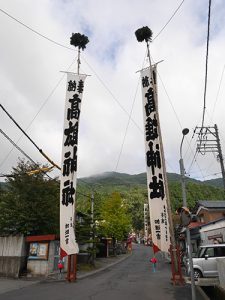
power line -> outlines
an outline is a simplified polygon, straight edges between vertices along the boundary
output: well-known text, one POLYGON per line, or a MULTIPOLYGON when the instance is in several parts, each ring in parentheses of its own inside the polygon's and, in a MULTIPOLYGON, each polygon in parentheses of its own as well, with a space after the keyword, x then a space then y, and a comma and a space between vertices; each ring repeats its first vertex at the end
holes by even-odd
POLYGON ((216 105, 218 100, 221 87, 222 82, 225 69, 225 64, 224 64, 220 80, 218 89, 216 97, 214 104, 212 113, 211 120, 212 121, 216 105))
MULTIPOLYGON (((39 168, 39 165, 28 155, 17 145, 16 146, 15 142, 13 142, 9 136, 1 129, 0 130, 0 134, 1 132, 4 137, 5 135, 5 137, 14 147, 18 149, 21 153, 22 154, 29 160, 37 167, 39 168)), ((40 171, 43 173, 48 176, 48 177, 52 179, 46 172, 40 171)))
POLYGON ((135 103, 138 90, 139 86, 140 80, 139 78, 138 82, 134 98, 131 109, 129 116, 129 117, 126 127, 124 137, 122 142, 121 147, 117 161, 115 169, 116 172, 119 164, 119 163, 122 153, 125 142, 125 141, 127 134, 131 118, 134 106, 135 103))
MULTIPOLYGON (((58 87, 64 78, 65 77, 65 73, 63 73, 63 74, 50 93, 44 101, 40 107, 38 111, 33 118, 26 128, 25 131, 27 131, 30 127, 41 111, 47 103, 58 87)), ((11 149, 4 159, 3 160, 0 165, 1 166, 3 165, 5 161, 6 161, 13 150, 15 148, 11 148, 11 149)), ((72 62, 66 70, 67 71, 69 70, 76 60, 76 59, 72 61, 72 62)), ((16 144, 20 141, 23 136, 23 134, 22 134, 17 141, 16 144)))
POLYGON ((30 141, 38 150, 49 162, 60 170, 61 168, 56 164, 44 153, 42 149, 40 149, 37 145, 30 137, 15 120, 8 112, 3 106, 1 103, 0 106, 2 109, 8 116, 13 122, 22 132, 30 141))
POLYGON ((205 77, 204 94, 204 104, 203 108, 202 125, 202 129, 204 126, 204 122, 206 106, 206 98, 207 86, 208 70, 208 60, 209 44, 210 28, 210 23, 211 7, 211 0, 209 0, 208 16, 208 20, 207 37, 207 42, 206 53, 205 70, 205 77))
POLYGON ((21 25, 28 29, 34 33, 47 40, 57 45, 58 46, 65 48, 72 51, 76 51, 76 50, 70 47, 68 47, 62 44, 57 42, 50 38, 40 33, 24 23, 14 17, 2 9, 0 7, 0 11, 4 14, 7 15, 7 16, 21 25))
MULTIPOLYGON (((217 175, 221 174, 223 172, 219 172, 215 173, 209 174, 205 176, 204 177, 204 178, 217 175)), ((195 177, 198 178, 202 178, 200 177, 195 177)), ((219 177, 218 179, 220 179, 219 177)))
POLYGON ((179 4, 179 5, 175 11, 167 22, 155 37, 153 40, 154 41, 161 33, 166 27, 170 22, 176 14, 184 2, 184 0, 179 4))
MULTIPOLYGON (((1 132, 4 137, 5 135, 5 137, 15 148, 21 152, 21 154, 23 154, 26 158, 32 162, 37 166, 37 165, 33 159, 29 156, 17 145, 16 144, 16 143, 12 141, 6 133, 1 129, 0 130, 0 134, 1 132)), ((1 168, 1 164, 0 166, 1 168)))
MULTIPOLYGON (((83 58, 84 61, 92 71, 95 75, 96 77, 108 92, 111 95, 113 99, 126 114, 129 118, 130 117, 130 113, 123 107, 114 95, 107 86, 101 78, 90 65, 87 61, 83 58)), ((143 133, 142 129, 139 126, 133 118, 131 118, 132 121, 139 130, 143 133)))

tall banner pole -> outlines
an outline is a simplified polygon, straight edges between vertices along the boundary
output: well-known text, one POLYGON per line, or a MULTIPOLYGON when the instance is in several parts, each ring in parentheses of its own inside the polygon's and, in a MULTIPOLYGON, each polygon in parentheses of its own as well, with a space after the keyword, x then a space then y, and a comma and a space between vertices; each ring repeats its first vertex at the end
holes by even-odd
MULTIPOLYGON (((179 273, 178 263, 177 258, 177 251, 175 237, 173 224, 172 215, 171 205, 169 192, 167 175, 166 172, 166 168, 162 138, 160 122, 158 110, 158 104, 157 73, 157 64, 155 64, 153 68, 151 62, 149 45, 147 42, 148 50, 148 54, 149 58, 150 68, 151 79, 153 83, 153 88, 154 96, 156 100, 155 102, 156 104, 156 112, 158 123, 158 129, 161 148, 161 153, 163 168, 162 168, 164 180, 164 184, 166 197, 167 207, 168 217, 170 236, 171 244, 169 249, 170 249, 171 254, 173 263, 174 263, 173 281, 175 281, 175 274, 179 273)), ((180 280, 181 274, 177 274, 180 281, 184 280, 181 278, 180 280)))
POLYGON ((166 186, 166 179, 164 170, 165 166, 162 145, 161 134, 159 124, 157 99, 154 92, 156 69, 154 65, 151 71, 150 67, 141 71, 142 92, 143 106, 143 115, 145 134, 146 167, 147 173, 147 180, 148 196, 150 216, 151 229, 154 253, 159 252, 157 251, 169 252, 170 242, 170 223, 169 223, 167 198, 168 198, 166 186))
POLYGON ((169 228, 170 232, 171 244, 173 248, 172 251, 174 251, 176 247, 176 243, 175 239, 173 223, 172 216, 171 205, 169 193, 167 176, 166 171, 166 167, 164 153, 162 138, 160 122, 158 110, 158 99, 157 78, 157 64, 154 65, 154 70, 151 63, 151 60, 149 42, 147 42, 147 48, 149 61, 150 69, 151 79, 153 83, 153 91, 156 102, 156 114, 158 122, 159 140, 160 138, 161 153, 163 166, 162 170, 163 170, 164 179, 164 183, 166 194, 167 209, 168 213, 169 228))
POLYGON ((87 75, 80 75, 80 49, 84 50, 89 41, 87 37, 78 33, 73 33, 70 39, 70 44, 78 48, 77 70, 77 74, 71 72, 67 72, 67 78, 66 95, 64 119, 63 141, 62 150, 62 162, 60 188, 60 247, 63 254, 68 256, 67 279, 69 282, 76 281, 77 265, 77 254, 79 250, 75 235, 76 209, 75 211, 76 203, 77 164, 78 140, 78 133, 82 99, 84 87, 84 81, 87 75))
POLYGON ((158 108, 157 81, 157 65, 152 66, 151 61, 149 42, 152 40, 152 31, 146 26, 134 31, 138 42, 146 41, 149 63, 149 67, 141 71, 142 88, 143 108, 145 135, 145 148, 146 152, 147 174, 148 194, 150 213, 153 248, 154 253, 161 250, 167 252, 171 251, 171 259, 176 272, 172 272, 172 279, 175 284, 176 276, 181 283, 182 276, 179 270, 177 260, 177 252, 172 217, 171 205, 170 201, 166 170, 162 139, 158 108))
POLYGON ((60 247, 68 256, 68 274, 67 278, 70 282, 76 280, 76 270, 74 262, 77 258, 73 256, 80 252, 75 237, 75 215, 76 193, 77 171, 77 161, 78 139, 78 133, 82 98, 84 86, 84 81, 87 75, 80 75, 72 73, 67 73, 67 82, 66 95, 64 119, 63 141, 62 150, 62 162, 60 188, 60 247))

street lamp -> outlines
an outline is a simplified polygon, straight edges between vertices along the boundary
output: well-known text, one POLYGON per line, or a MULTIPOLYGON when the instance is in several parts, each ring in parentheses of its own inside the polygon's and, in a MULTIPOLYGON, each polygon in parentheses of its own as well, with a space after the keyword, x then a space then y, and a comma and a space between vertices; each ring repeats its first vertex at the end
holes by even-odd
MULTIPOLYGON (((186 228, 187 244, 189 260, 191 282, 192 300, 196 300, 195 282, 194 277, 194 273, 192 255, 192 248, 190 234, 190 230, 188 226, 187 224, 186 228)), ((189 129, 188 128, 184 128, 182 131, 183 137, 182 135, 182 140, 180 146, 180 161, 179 159, 180 166, 180 170, 182 187, 182 191, 183 207, 187 207, 186 191, 185 182, 185 172, 183 160, 182 155, 182 148, 184 137, 189 133, 189 129)))

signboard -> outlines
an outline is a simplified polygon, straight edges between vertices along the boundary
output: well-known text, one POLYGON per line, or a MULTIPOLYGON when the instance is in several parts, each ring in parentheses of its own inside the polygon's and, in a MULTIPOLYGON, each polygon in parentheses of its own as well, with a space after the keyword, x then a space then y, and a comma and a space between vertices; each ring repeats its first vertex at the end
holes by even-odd
POLYGON ((35 242, 31 243, 30 242, 29 255, 28 259, 34 259, 47 260, 48 258, 48 253, 49 243, 35 242))
POLYGON ((156 73, 156 68, 154 65, 152 71, 152 77, 150 72, 150 68, 142 69, 141 74, 143 109, 144 128, 145 136, 145 145, 147 176, 148 199, 149 203, 150 217, 152 239, 154 246, 154 248, 162 251, 168 252, 170 244, 170 239, 169 224, 168 220, 166 187, 165 186, 166 180, 165 176, 166 172, 164 163, 162 147, 162 142, 158 116, 157 90, 156 73))
POLYGON ((60 186, 60 246, 67 255, 75 254, 79 252, 75 237, 74 224, 75 202, 77 171, 77 160, 78 138, 79 118, 80 120, 81 103, 86 75, 80 75, 72 73, 67 73, 67 79, 66 98, 64 120, 62 155, 62 170, 60 186))

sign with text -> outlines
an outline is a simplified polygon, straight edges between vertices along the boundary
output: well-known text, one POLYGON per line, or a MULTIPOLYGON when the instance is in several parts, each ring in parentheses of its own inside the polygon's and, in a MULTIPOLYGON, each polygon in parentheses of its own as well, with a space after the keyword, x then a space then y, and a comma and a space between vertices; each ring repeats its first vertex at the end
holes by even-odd
POLYGON ((141 72, 142 96, 143 102, 143 112, 145 139, 145 146, 147 170, 147 180, 148 196, 152 237, 153 244, 160 250, 163 251, 168 252, 170 244, 170 237, 168 217, 167 206, 167 199, 164 174, 166 174, 163 157, 160 133, 158 114, 158 111, 156 79, 156 67, 153 65, 151 77, 150 68, 143 69, 141 72))
POLYGON ((78 135, 79 122, 81 107, 81 103, 86 75, 80 75, 72 73, 67 73, 67 79, 66 98, 64 120, 62 155, 62 167, 61 171, 60 194, 60 247, 65 251, 67 255, 75 254, 79 252, 78 244, 76 244, 74 223, 76 186, 77 172, 77 157, 78 135))

